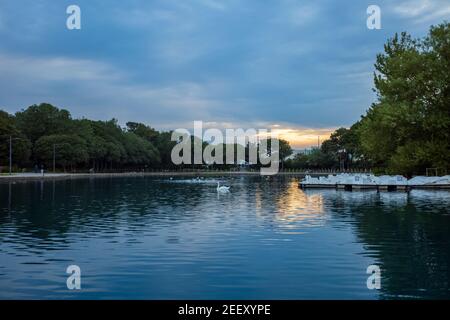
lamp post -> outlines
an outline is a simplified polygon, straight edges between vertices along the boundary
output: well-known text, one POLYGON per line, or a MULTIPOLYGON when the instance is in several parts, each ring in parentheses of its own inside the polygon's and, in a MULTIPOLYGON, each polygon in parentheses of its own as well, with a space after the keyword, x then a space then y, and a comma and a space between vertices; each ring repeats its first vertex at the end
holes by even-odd
POLYGON ((11 135, 3 135, 9 137, 9 175, 12 175, 12 153, 13 149, 12 148, 12 144, 13 140, 23 140, 25 139, 17 138, 13 138, 13 136, 11 135))
POLYGON ((56 144, 53 144, 53 173, 56 173, 56 147, 60 145, 56 144))
POLYGON ((345 148, 343 149, 338 150, 340 163, 340 170, 342 173, 345 169, 345 158, 344 158, 346 153, 346 149, 345 148))
POLYGON ((9 175, 12 175, 12 137, 10 134, 9 139, 9 175))

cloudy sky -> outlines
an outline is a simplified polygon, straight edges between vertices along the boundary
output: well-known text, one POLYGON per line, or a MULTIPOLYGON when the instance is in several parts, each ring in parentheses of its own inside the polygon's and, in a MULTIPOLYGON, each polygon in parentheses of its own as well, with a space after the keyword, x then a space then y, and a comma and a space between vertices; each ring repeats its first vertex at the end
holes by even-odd
POLYGON ((69 109, 73 116, 105 120, 117 117, 122 124, 128 121, 140 121, 159 129, 192 128, 194 120, 202 120, 212 127, 255 128, 276 128, 298 148, 317 143, 317 135, 324 139, 334 128, 352 125, 375 99, 372 89, 373 64, 377 53, 382 51, 384 42, 396 32, 407 31, 416 36, 423 36, 431 25, 450 19, 450 1, 446 0, 313 0, 126 0, 122 1, 98 0, 1 0, 0 5, 0 108, 12 113, 33 104, 45 102, 69 109), (81 30, 67 30, 66 25, 66 7, 76 3, 81 9, 81 30), (367 6, 375 4, 381 8, 382 30, 367 30, 367 6))

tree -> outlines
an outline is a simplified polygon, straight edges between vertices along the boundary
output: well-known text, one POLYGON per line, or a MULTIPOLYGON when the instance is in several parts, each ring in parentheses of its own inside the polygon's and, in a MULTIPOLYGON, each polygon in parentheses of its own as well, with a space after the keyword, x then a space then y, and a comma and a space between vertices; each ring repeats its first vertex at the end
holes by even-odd
POLYGON ((38 159, 47 165, 47 167, 52 167, 54 152, 55 151, 57 165, 61 165, 65 172, 67 165, 72 167, 78 164, 86 163, 89 158, 86 142, 76 135, 62 135, 57 134, 40 137, 35 146, 36 154, 39 154, 38 159))
POLYGON ((98 166, 100 170, 108 169, 112 169, 114 164, 119 165, 126 160, 127 155, 122 140, 123 131, 118 124, 116 118, 108 121, 95 121, 91 123, 96 140, 94 142, 99 145, 102 151, 97 160, 98 166))
POLYGON ((155 143, 159 135, 159 132, 152 128, 146 125, 141 123, 131 122, 127 122, 126 124, 128 133, 129 132, 131 132, 144 139, 145 139, 150 142, 155 143))
POLYGON ((96 170, 107 154, 107 147, 106 140, 100 136, 96 134, 95 129, 95 122, 87 119, 82 119, 80 120, 73 120, 74 128, 73 133, 83 139, 86 143, 90 166, 90 168, 96 170))
POLYGON ((403 33, 395 36, 386 43, 384 53, 378 55, 376 59, 374 81, 378 100, 361 120, 360 128, 358 129, 362 150, 375 165, 386 167, 388 171, 409 175, 423 173, 427 167, 435 167, 448 168, 450 164, 450 114, 449 110, 450 102, 450 41, 450 23, 445 23, 431 28, 428 35, 422 39, 412 39, 410 35, 403 33))
POLYGON ((66 110, 57 108, 48 103, 43 103, 38 105, 33 105, 24 110, 16 113, 17 126, 20 131, 27 136, 30 141, 34 144, 38 139, 45 135, 52 134, 63 134, 68 132, 71 128, 71 114, 66 110))
POLYGON ((339 128, 332 133, 329 139, 323 142, 320 151, 326 155, 326 163, 329 163, 329 167, 336 168, 340 168, 342 164, 345 170, 354 167, 365 167, 369 165, 365 159, 361 149, 358 133, 358 129, 361 122, 357 122, 349 128, 339 128))
POLYGON ((13 163, 21 165, 26 164, 30 156, 31 143, 19 130, 16 125, 14 116, 9 115, 7 112, 0 110, 0 166, 4 165, 5 166, 9 165, 10 137, 13 139, 12 144, 13 148, 12 149, 13 163))
POLYGON ((279 151, 281 166, 282 169, 284 169, 284 163, 287 157, 289 157, 291 154, 292 156, 293 151, 288 141, 287 141, 283 139, 279 139, 279 151))
POLYGON ((133 166, 138 165, 152 165, 159 164, 160 160, 158 150, 149 142, 140 137, 132 132, 128 132, 124 134, 124 147, 127 155, 126 159, 126 163, 133 166))
POLYGON ((172 132, 160 132, 158 135, 154 144, 157 149, 159 153, 160 159, 160 164, 164 167, 169 168, 173 166, 172 160, 171 157, 171 152, 176 143, 175 141, 171 141, 172 132))
MULTIPOLYGON (((164 140, 160 138, 160 133, 154 129, 146 125, 141 123, 131 122, 126 123, 128 133, 136 136, 142 144, 142 151, 147 159, 145 162, 146 164, 156 166, 161 163, 161 159, 160 152, 157 147, 159 145, 163 150, 164 148, 164 140)), ((165 156, 167 156, 166 150, 164 149, 165 156)), ((170 141, 170 137, 164 136, 170 141)))

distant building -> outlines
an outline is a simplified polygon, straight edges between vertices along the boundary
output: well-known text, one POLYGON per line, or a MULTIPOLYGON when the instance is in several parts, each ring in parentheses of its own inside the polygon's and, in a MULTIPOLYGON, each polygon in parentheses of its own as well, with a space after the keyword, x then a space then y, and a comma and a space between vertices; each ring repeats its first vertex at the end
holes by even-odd
POLYGON ((317 147, 308 147, 310 148, 301 149, 299 150, 299 154, 309 155, 313 153, 315 151, 319 150, 319 148, 317 147))
POLYGON ((311 148, 299 149, 294 149, 292 150, 293 152, 290 156, 286 158, 286 160, 293 159, 298 155, 300 154, 307 155, 311 154, 313 151, 319 149, 316 147, 309 147, 311 148))

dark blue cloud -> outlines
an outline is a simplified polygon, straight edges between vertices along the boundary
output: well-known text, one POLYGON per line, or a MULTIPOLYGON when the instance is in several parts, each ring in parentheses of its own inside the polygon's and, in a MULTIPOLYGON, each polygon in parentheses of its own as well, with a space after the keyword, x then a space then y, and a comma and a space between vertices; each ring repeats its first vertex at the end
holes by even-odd
POLYGON ((29 104, 47 101, 69 108, 75 116, 85 116, 104 119, 111 117, 146 122, 158 128, 188 125, 194 120, 200 120, 252 125, 276 123, 291 127, 330 128, 352 124, 373 103, 372 74, 376 53, 381 52, 386 39, 396 32, 407 30, 418 36, 425 34, 430 24, 441 22, 450 15, 448 2, 438 0, 416 1, 377 1, 382 10, 382 30, 367 30, 366 25, 366 8, 373 2, 357 0, 335 1, 328 0, 306 1, 284 0, 270 1, 248 0, 180 0, 128 1, 116 2, 95 0, 59 1, 19 1, 5 0, 0 3, 0 106, 15 112, 29 104), (80 5, 82 12, 82 31, 66 30, 66 7, 71 4, 80 5))

